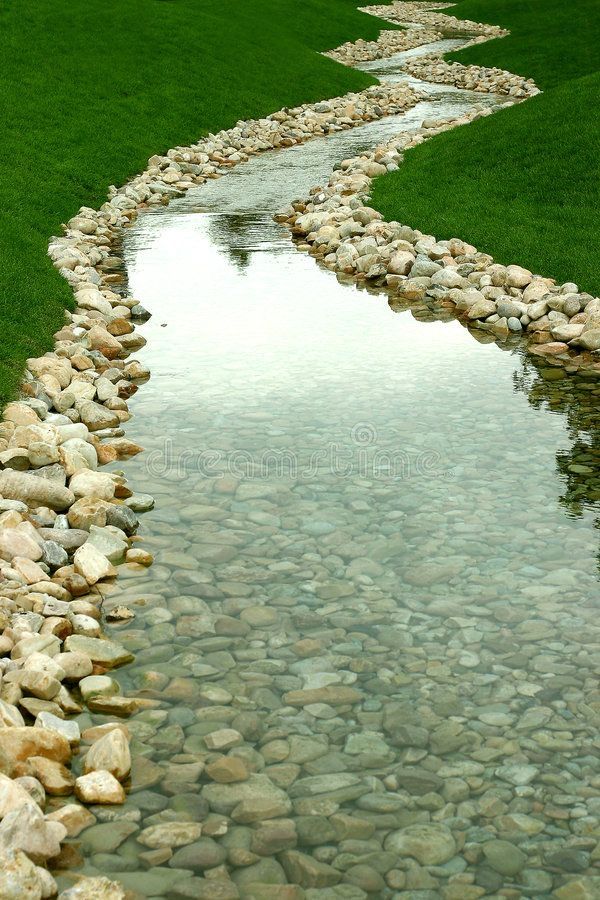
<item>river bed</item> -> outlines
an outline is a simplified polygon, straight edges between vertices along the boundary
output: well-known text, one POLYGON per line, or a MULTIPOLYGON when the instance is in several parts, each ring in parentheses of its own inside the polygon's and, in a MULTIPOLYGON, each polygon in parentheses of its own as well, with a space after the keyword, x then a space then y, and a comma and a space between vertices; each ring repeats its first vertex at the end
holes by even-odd
MULTIPOLYGON (((282 885, 301 884, 309 897, 479 897, 512 887, 515 897, 544 897, 569 873, 587 869, 599 829, 598 688, 598 388, 588 377, 569 377, 531 361, 520 344, 481 343, 456 321, 433 321, 425 312, 393 312, 386 297, 345 284, 299 251, 272 217, 278 208, 326 180, 334 165, 424 120, 504 99, 433 85, 431 98, 402 115, 258 157, 164 207, 142 213, 123 239, 130 293, 154 313, 143 331, 149 342, 139 357, 153 372, 134 399, 127 434, 147 451, 126 465, 131 484, 155 497, 155 509, 143 516, 140 536, 157 561, 146 573, 125 570, 107 604, 127 604, 137 613, 134 625, 113 630, 137 661, 114 674, 125 690, 159 702, 128 720, 135 763, 132 790, 123 809, 94 809, 99 822, 77 838, 87 862, 78 871, 112 876, 145 897, 235 897, 230 876, 243 897, 297 897, 282 885), (138 840, 142 828, 176 821, 202 824, 202 833, 179 847, 156 847, 138 840)), ((363 66, 381 78, 401 78, 398 58, 363 66)), ((85 713, 81 726, 103 718, 85 713)))

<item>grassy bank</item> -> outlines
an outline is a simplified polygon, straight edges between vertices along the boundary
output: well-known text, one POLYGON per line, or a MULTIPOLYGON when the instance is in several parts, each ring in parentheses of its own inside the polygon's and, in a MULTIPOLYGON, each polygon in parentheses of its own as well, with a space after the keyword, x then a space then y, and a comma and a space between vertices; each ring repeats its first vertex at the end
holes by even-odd
POLYGON ((374 182, 374 203, 388 219, 399 219, 442 238, 460 236, 505 263, 518 262, 539 273, 577 282, 582 290, 600 292, 599 214, 600 210, 600 114, 597 101, 600 91, 600 7, 596 0, 579 0, 575 6, 559 0, 464 0, 448 11, 459 17, 503 25, 511 30, 511 35, 449 56, 464 63, 496 66, 533 78, 545 93, 518 106, 437 137, 408 153, 399 171, 374 182))
POLYGON ((4 126, 0 140, 4 165, 0 180, 0 206, 4 214, 0 228, 0 404, 16 391, 26 358, 47 351, 71 293, 46 259, 47 241, 81 205, 97 206, 104 200, 109 183, 120 184, 143 167, 149 155, 196 139, 203 133, 231 126, 238 119, 264 115, 282 107, 365 88, 373 79, 316 54, 350 39, 378 37, 379 21, 358 12, 349 0, 251 0, 5 0, 0 7, 0 109, 4 126))

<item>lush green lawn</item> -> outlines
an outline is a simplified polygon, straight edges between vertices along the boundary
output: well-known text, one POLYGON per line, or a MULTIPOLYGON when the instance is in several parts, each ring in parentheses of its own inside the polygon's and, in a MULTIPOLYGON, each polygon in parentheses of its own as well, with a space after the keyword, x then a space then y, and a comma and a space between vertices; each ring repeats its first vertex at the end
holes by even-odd
POLYGON ((373 79, 316 54, 350 39, 378 37, 380 22, 357 11, 351 0, 112 0, 4 0, 0 5, 0 97, 2 173, 0 177, 0 403, 16 391, 26 357, 40 354, 51 346, 52 333, 61 325, 63 308, 70 302, 70 291, 46 258, 48 240, 81 205, 97 206, 104 200, 109 183, 120 184, 143 167, 149 155, 197 139, 201 133, 231 126, 239 119, 267 114, 281 107, 365 88, 373 79))
POLYGON ((580 0, 570 4, 560 0, 464 0, 448 11, 460 17, 502 25, 511 29, 511 35, 449 56, 466 64, 495 65, 533 78, 545 93, 516 107, 439 136, 409 152, 399 171, 375 181, 374 203, 388 219, 398 219, 442 238, 460 236, 505 263, 520 263, 541 274, 577 282, 582 290, 600 292, 600 51, 600 4, 595 0, 580 0))

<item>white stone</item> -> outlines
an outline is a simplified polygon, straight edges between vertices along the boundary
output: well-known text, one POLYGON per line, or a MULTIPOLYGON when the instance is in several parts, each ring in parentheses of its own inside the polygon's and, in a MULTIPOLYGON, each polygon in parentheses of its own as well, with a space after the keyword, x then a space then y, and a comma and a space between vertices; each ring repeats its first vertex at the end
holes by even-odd
POLYGON ((116 576, 116 570, 104 555, 92 546, 86 543, 75 551, 74 560, 75 571, 83 576, 90 585, 96 584, 100 579, 116 576))
POLYGON ((103 770, 109 772, 121 782, 129 775, 131 768, 131 759, 128 740, 124 733, 119 729, 113 729, 93 743, 84 760, 84 773, 103 770))

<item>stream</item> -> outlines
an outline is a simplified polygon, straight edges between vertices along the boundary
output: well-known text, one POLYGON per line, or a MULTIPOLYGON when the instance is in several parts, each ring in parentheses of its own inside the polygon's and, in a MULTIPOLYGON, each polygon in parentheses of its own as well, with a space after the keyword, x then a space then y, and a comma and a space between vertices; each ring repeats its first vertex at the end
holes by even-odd
MULTIPOLYGON (((113 673, 125 691, 156 702, 127 720, 134 763, 131 792, 123 808, 92 808, 99 822, 78 836, 77 872, 108 875, 146 898, 336 897, 477 898, 512 887, 511 897, 546 897, 567 874, 587 869, 600 821, 598 600, 599 384, 588 377, 567 375, 526 354, 519 341, 502 345, 422 310, 393 312, 385 296, 345 283, 297 249, 272 214, 326 179, 334 165, 421 122, 506 99, 428 84, 431 97, 406 113, 257 157, 165 206, 143 212, 123 238, 130 293, 154 313, 142 330, 149 343, 137 356, 153 374, 132 401, 127 435, 147 451, 126 465, 130 484, 155 498, 155 508, 142 516, 141 545, 157 559, 148 571, 125 566, 109 605, 126 604, 137 614, 133 624, 108 631, 136 654, 136 662, 113 673), (144 828, 170 822, 202 823, 191 840, 156 846, 144 828)), ((405 79, 399 63, 408 56, 461 45, 452 39, 362 66, 381 79, 405 79)), ((82 727, 105 720, 87 712, 78 718, 82 727)))

